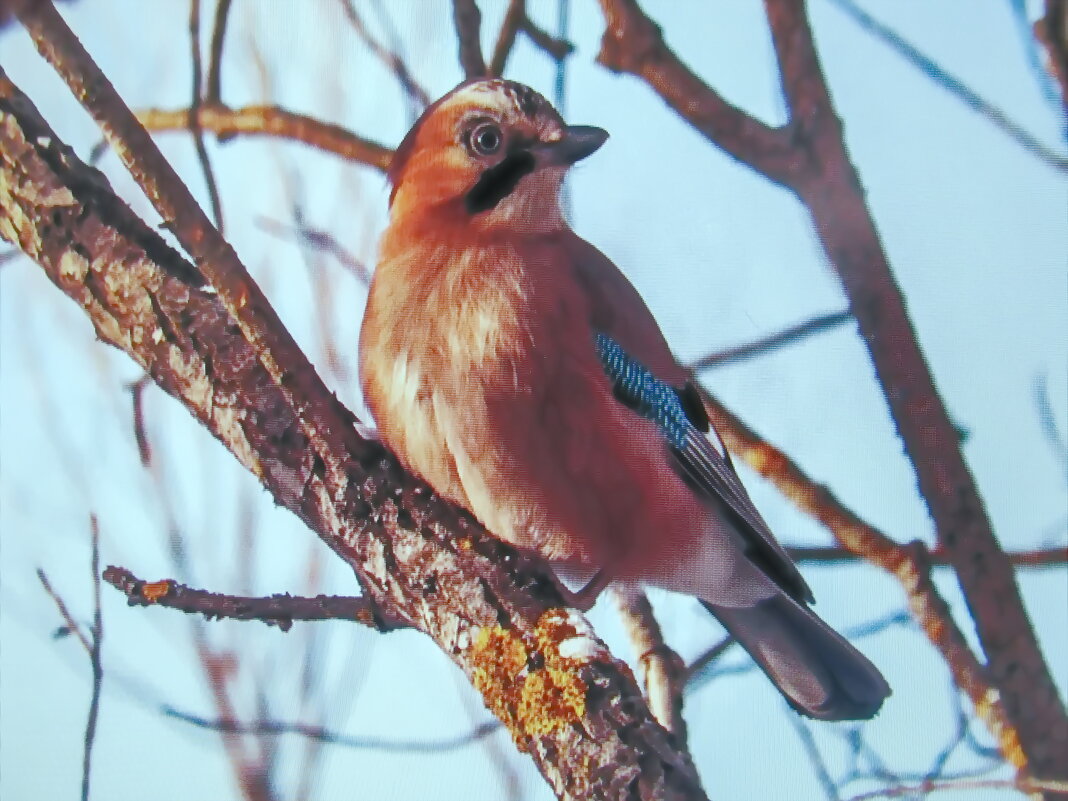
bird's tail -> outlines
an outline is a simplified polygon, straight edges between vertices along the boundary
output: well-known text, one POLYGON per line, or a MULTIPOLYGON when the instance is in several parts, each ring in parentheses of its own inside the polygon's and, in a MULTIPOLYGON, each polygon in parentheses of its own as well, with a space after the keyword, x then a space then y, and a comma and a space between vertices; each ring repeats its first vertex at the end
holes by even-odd
POLYGON ((792 707, 800 713, 819 720, 861 720, 873 717, 891 691, 883 676, 871 662, 809 609, 782 594, 777 594, 750 607, 725 607, 702 601, 704 605, 749 653, 785 697, 792 707))

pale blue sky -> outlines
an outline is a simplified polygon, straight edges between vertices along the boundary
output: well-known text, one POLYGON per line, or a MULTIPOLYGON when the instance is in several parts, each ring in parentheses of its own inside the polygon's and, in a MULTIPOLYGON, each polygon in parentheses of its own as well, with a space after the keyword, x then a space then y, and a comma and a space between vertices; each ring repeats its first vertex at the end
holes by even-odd
MULTIPOLYGON (((139 467, 124 384, 139 375, 128 358, 95 342, 84 315, 24 259, 0 270, 0 794, 5 798, 75 798, 80 782, 82 734, 90 687, 88 666, 74 639, 49 639, 59 619, 33 573, 42 566, 82 621, 91 615, 86 516, 96 510, 103 530, 102 558, 151 579, 175 575, 165 533, 168 506, 187 533, 191 582, 217 591, 303 592, 310 572, 320 572, 323 591, 352 593, 353 578, 289 513, 281 512, 185 412, 155 390, 147 395, 148 426, 162 460, 158 484, 139 467), (243 551, 237 530, 252 517, 254 552, 243 551)), ((1034 399, 1034 381, 1045 375, 1057 425, 1068 432, 1068 182, 860 29, 828 0, 810 0, 812 22, 835 103, 898 281, 950 412, 971 434, 963 447, 1000 538, 1012 550, 1066 543, 1066 472, 1044 437, 1034 399)), ((796 200, 714 149, 637 80, 613 75, 594 63, 603 23, 593 0, 573 0, 566 117, 609 129, 613 138, 576 171, 571 185, 575 228, 619 263, 645 297, 681 359, 695 358, 845 305, 841 291, 796 200)), ((365 289, 335 262, 263 233, 258 215, 287 222, 296 196, 310 225, 327 230, 369 265, 385 218, 386 185, 378 173, 296 145, 248 138, 220 146, 209 139, 231 240, 341 399, 361 409, 353 365, 365 289), (328 369, 321 347, 324 331, 339 344, 343 370, 328 369), (309 276, 330 284, 325 303, 309 276)), ((932 540, 931 527, 859 337, 848 325, 817 339, 704 375, 713 392, 857 512, 898 541, 932 540)), ((323 724, 354 735, 428 740, 462 734, 490 717, 460 675, 428 639, 409 632, 384 637, 344 624, 298 625, 287 635, 257 624, 219 623, 207 627, 211 641, 242 653, 243 710, 254 709, 249 672, 260 675, 279 719, 318 721, 300 697, 299 649, 316 636, 318 664, 333 686, 323 724)), ((209 717, 214 709, 190 647, 188 621, 173 611, 127 609, 119 594, 104 588, 106 680, 93 774, 96 798, 238 798, 218 737, 159 715, 160 701, 209 717)), ((340 124, 386 144, 398 142, 411 120, 396 84, 352 34, 333 0, 314 0, 303 5, 235 3, 224 73, 224 98, 233 105, 266 100, 340 124)), ((762 675, 720 676, 687 698, 691 747, 710 796, 723 799, 824 798, 784 704, 762 675)), ((863 2, 863 6, 1063 154, 1063 124, 1030 72, 1006 1, 863 2)), ((531 763, 500 733, 480 745, 430 756, 335 748, 325 750, 314 799, 498 799, 514 784, 532 801, 551 797, 531 763)), ((180 107, 189 93, 187 4, 81 1, 63 13, 131 106, 180 107)), ((731 101, 773 124, 783 118, 773 56, 759 3, 645 2, 678 55, 731 101)), ((866 733, 893 769, 923 771, 954 730, 945 667, 915 628, 895 627, 857 642, 886 673, 896 693, 866 733)), ((448 2, 361 3, 371 30, 383 33, 376 8, 388 8, 414 76, 436 97, 460 80, 448 2)), ((0 32, 0 64, 83 158, 99 135, 18 29, 0 32)), ((898 584, 870 567, 806 568, 824 618, 846 630, 902 609, 898 584)), ((1063 694, 1068 686, 1068 576, 1060 569, 1020 573, 1020 584, 1063 694)), ((653 596, 671 644, 691 658, 720 637, 719 628, 688 598, 653 596)), ((773 529, 790 544, 828 544, 830 536, 748 471, 745 481, 773 529)), ((552 96, 554 65, 521 39, 507 73, 552 96)), ((207 196, 188 135, 160 136, 162 149, 206 206, 207 196)), ((101 163, 117 191, 151 222, 157 219, 112 155, 101 163)), ((839 726, 813 725, 813 733, 835 776, 846 768, 839 726)), ((591 617, 618 655, 631 659, 609 604, 600 604, 591 617)), ((492 42, 506 3, 484 0, 484 43, 492 42)), ((973 633, 950 573, 937 578, 969 636, 973 633)), ((539 23, 553 27, 556 3, 530 3, 539 23)), ((302 759, 300 740, 283 738, 282 759, 302 759)), ((281 769, 280 798, 292 797, 294 770, 281 769)), ((858 781, 849 795, 875 786, 858 781)))

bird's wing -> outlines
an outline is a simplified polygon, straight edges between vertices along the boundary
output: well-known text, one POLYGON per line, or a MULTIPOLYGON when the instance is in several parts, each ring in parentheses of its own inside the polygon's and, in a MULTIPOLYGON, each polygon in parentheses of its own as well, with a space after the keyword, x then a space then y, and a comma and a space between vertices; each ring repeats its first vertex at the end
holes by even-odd
POLYGON ((725 448, 717 448, 710 437, 719 437, 708 419, 699 395, 686 370, 677 364, 654 318, 636 290, 610 260, 582 239, 574 238, 572 255, 578 277, 591 301, 591 319, 598 354, 618 400, 659 426, 679 473, 699 492, 720 502, 731 514, 749 546, 747 556, 792 597, 811 602, 812 592, 753 504, 732 465, 725 448))
POLYGON ((702 406, 698 415, 691 402, 696 390, 691 383, 679 389, 661 381, 606 334, 598 332, 595 336, 595 344, 603 367, 612 384, 615 397, 638 414, 656 424, 681 475, 697 491, 722 502, 733 516, 748 545, 747 556, 791 596, 809 602, 813 601, 811 591, 788 555, 775 538, 752 502, 727 457, 719 452, 699 426, 709 426, 702 406))

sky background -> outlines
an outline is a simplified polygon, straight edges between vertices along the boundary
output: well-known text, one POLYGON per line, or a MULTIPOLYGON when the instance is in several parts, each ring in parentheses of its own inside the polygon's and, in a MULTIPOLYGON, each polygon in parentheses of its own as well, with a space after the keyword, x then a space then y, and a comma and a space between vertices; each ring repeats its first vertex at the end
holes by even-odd
MULTIPOLYGON (((139 464, 126 387, 140 372, 126 356, 95 341, 86 316, 23 257, 0 267, 0 796, 6 799, 77 797, 91 672, 75 639, 51 637, 61 620, 35 576, 42 567, 81 622, 91 619, 88 517, 100 519, 102 559, 149 579, 171 577, 221 593, 355 593, 352 574, 289 513, 276 509, 268 496, 179 405, 154 388, 146 391, 146 425, 158 459, 152 473, 139 464), (174 531, 181 531, 183 560, 175 558, 174 531)), ((1004 547, 1019 550, 1066 544, 1068 509, 1065 461, 1045 436, 1035 388, 1044 384, 1061 440, 1068 429, 1068 189, 1065 172, 1052 169, 859 27, 833 0, 810 0, 811 25, 847 142, 925 353, 953 419, 969 433, 963 449, 1004 547)), ((846 306, 844 297, 797 200, 717 150, 676 116, 640 80, 613 75, 594 62, 604 24, 596 2, 572 0, 569 36, 578 48, 567 64, 565 118, 609 129, 613 138, 571 175, 573 226, 621 266, 649 304, 681 360, 691 360, 846 306)), ((431 741, 462 735, 491 718, 463 677, 426 637, 407 631, 383 636, 343 623, 297 624, 288 634, 253 623, 215 623, 199 629, 177 611, 128 609, 119 593, 104 587, 104 687, 94 760, 94 798, 240 798, 218 735, 160 713, 163 705, 210 718, 216 714, 193 645, 198 636, 232 657, 237 707, 248 716, 264 704, 274 719, 318 723, 353 736, 431 741)), ((222 197, 228 237, 332 389, 364 418, 354 365, 366 286, 334 259, 269 232, 267 220, 291 227, 294 207, 369 267, 386 217, 387 185, 375 171, 296 144, 248 138, 221 144, 206 138, 222 197)), ((933 541, 931 525, 856 328, 851 323, 773 354, 701 374, 711 391, 860 515, 898 541, 933 541)), ((414 118, 395 80, 352 31, 335 0, 309 0, 301 5, 236 1, 232 12, 223 72, 223 99, 232 106, 268 102, 338 124, 388 146, 397 144, 414 118)), ((427 755, 332 746, 315 752, 296 736, 278 738, 278 797, 299 797, 301 765, 315 765, 307 795, 316 799, 551 799, 530 761, 499 732, 471 746, 427 755)), ((793 715, 761 674, 726 670, 687 694, 691 749, 711 798, 825 798, 793 715)), ((1064 120, 1033 69, 1007 0, 869 1, 860 4, 1058 153, 1065 153, 1064 120)), ((62 13, 132 108, 187 106, 190 68, 186 3, 80 0, 62 13)), ((760 3, 645 2, 676 54, 728 99, 771 125, 785 121, 773 52, 760 3)), ((906 623, 854 641, 885 671, 895 694, 863 734, 890 769, 923 773, 952 736, 956 722, 946 667, 915 627, 906 623)), ((461 80, 449 2, 359 2, 371 33, 400 47, 415 78, 436 98, 461 80)), ((100 134, 15 25, 0 32, 0 64, 66 142, 86 159, 100 134)), ((870 566, 805 567, 823 618, 847 633, 904 610, 899 584, 870 566)), ((1024 598, 1063 695, 1068 691, 1068 573, 1061 567, 1018 574, 1024 598)), ((668 642, 689 660, 719 640, 722 630, 690 599, 654 593, 668 642)), ((790 545, 830 544, 830 535, 742 466, 743 478, 774 532, 790 545)), ((555 65, 521 36, 505 73, 553 97, 555 65)), ((207 192, 188 134, 172 133, 156 140, 206 208, 207 192)), ((807 725, 834 778, 849 771, 848 725, 807 725)), ((112 154, 99 163, 117 192, 151 224, 159 220, 112 154)), ((609 603, 601 602, 590 616, 617 656, 634 661, 609 603)), ((490 52, 507 3, 483 0, 483 45, 490 52)), ((937 580, 969 638, 973 631, 951 573, 942 569, 937 580)), ((557 2, 529 3, 534 20, 554 31, 557 2)), ((952 770, 974 768, 978 759, 966 746, 953 756, 952 770)), ((880 785, 868 780, 848 784, 843 798, 880 785)), ((941 798, 1016 798, 994 791, 941 798)), ((744 654, 731 652, 724 667, 744 667, 744 654)), ((212 3, 206 4, 203 40, 208 43, 212 3)))

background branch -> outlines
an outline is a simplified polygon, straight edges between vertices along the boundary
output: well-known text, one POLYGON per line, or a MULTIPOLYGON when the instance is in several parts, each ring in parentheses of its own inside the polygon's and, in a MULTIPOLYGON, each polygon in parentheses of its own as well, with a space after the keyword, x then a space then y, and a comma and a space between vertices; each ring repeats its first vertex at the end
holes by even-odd
POLYGON ((103 572, 103 579, 125 595, 130 606, 160 606, 188 613, 200 614, 209 619, 259 620, 269 625, 275 625, 287 632, 295 621, 351 620, 384 632, 405 624, 399 623, 394 625, 382 619, 380 611, 366 599, 357 597, 318 596, 313 598, 292 596, 284 594, 267 597, 250 597, 222 594, 192 588, 170 579, 148 582, 138 578, 125 568, 110 566, 103 572))
MULTIPOLYGON (((223 140, 240 135, 266 135, 299 142, 336 155, 347 160, 367 165, 384 173, 392 156, 392 150, 380 144, 360 137, 341 127, 292 112, 277 106, 250 106, 234 109, 223 106, 202 105, 197 111, 197 121, 203 130, 210 130, 223 140)), ((153 131, 175 131, 188 129, 189 110, 141 109, 136 115, 139 122, 147 129, 153 131)))
POLYGON ((481 16, 475 0, 453 0, 453 17, 459 46, 458 57, 466 78, 474 78, 486 75, 487 71, 480 44, 481 16))

